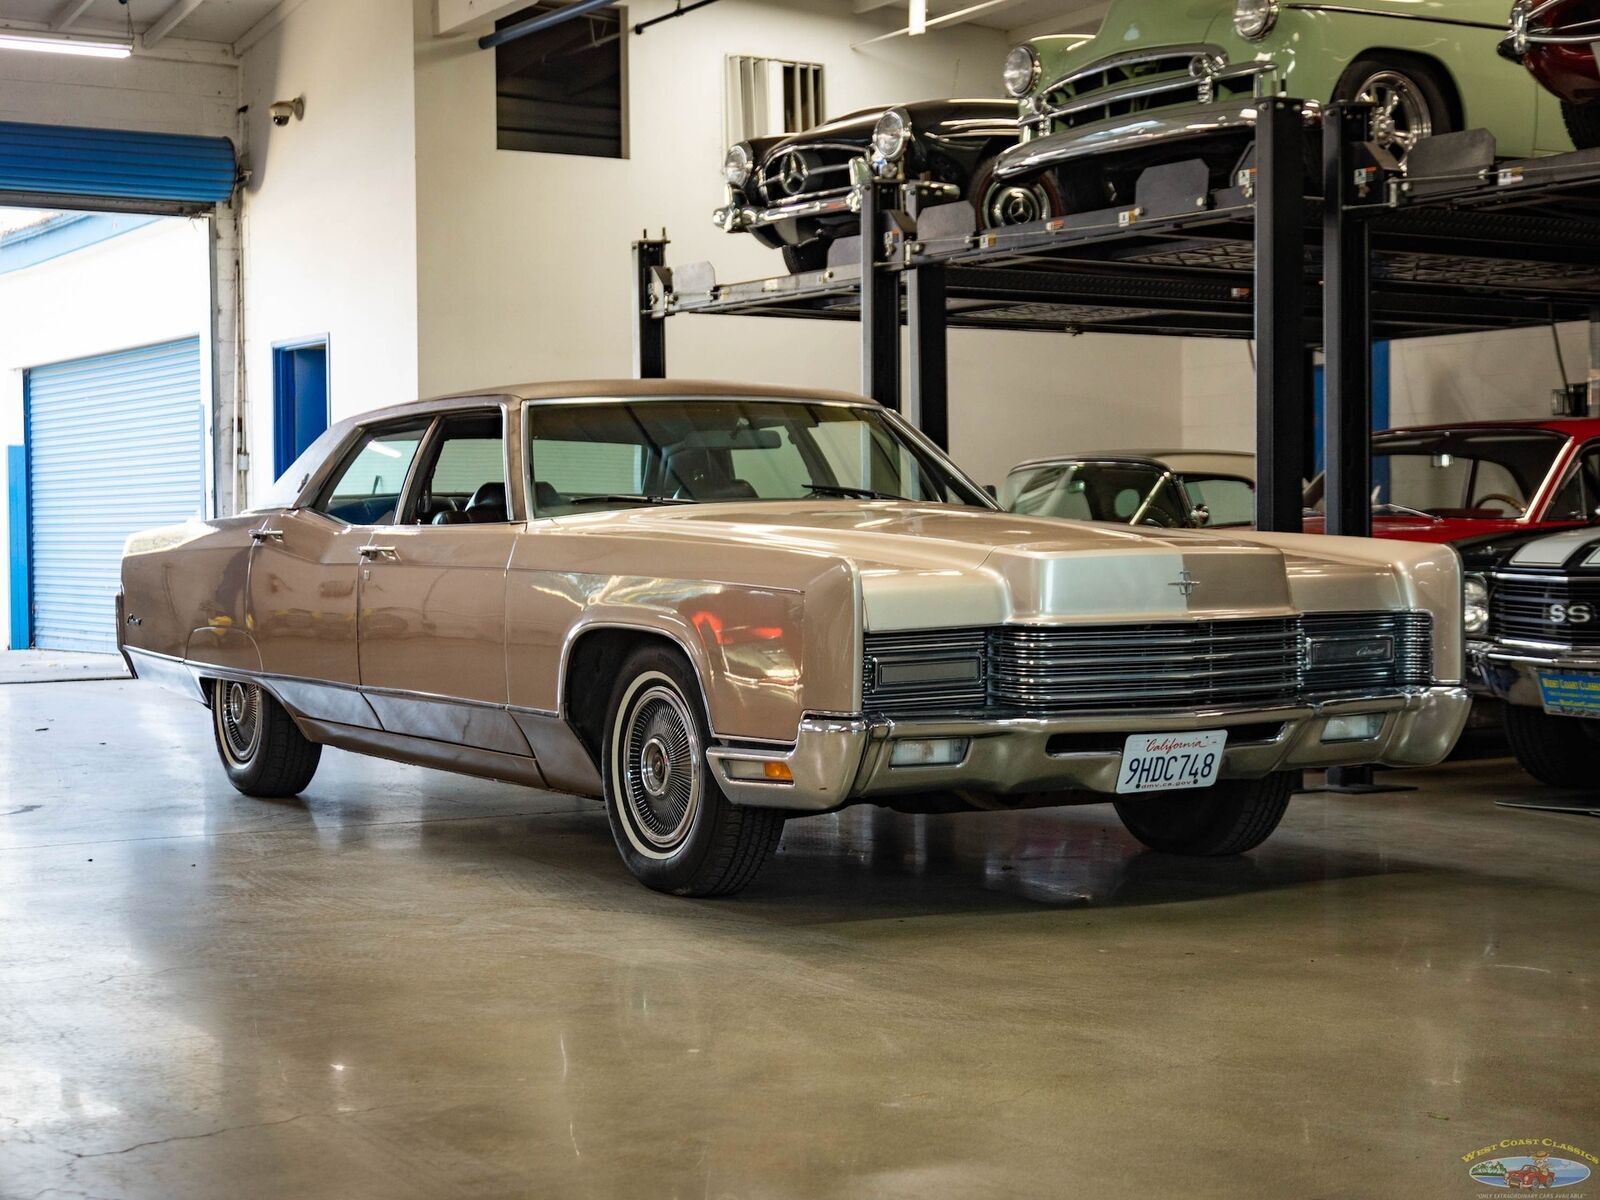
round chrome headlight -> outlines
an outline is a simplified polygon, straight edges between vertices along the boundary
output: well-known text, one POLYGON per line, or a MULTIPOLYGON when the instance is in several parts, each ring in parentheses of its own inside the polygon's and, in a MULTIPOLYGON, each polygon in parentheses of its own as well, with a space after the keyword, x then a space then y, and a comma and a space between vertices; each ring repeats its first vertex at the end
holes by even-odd
POLYGON ((753 155, 750 147, 745 143, 738 143, 728 151, 725 159, 723 171, 726 182, 734 188, 743 188, 750 179, 754 163, 753 155))
POLYGON ((1273 27, 1279 15, 1279 0, 1236 0, 1233 24, 1237 34, 1244 39, 1252 41, 1262 39, 1273 27))
POLYGON ((874 161, 882 163, 895 163, 903 158, 910 141, 912 129, 909 115, 903 109, 889 109, 879 119, 872 135, 872 148, 874 161))
POLYGON ((1489 591, 1485 576, 1470 574, 1464 577, 1464 630, 1470 636, 1477 636, 1486 633, 1490 624, 1489 591))
POLYGON ((1020 99, 1032 91, 1038 81, 1041 67, 1038 55, 1031 45, 1023 44, 1013 49, 1005 61, 1003 72, 1004 85, 1009 95, 1020 99))

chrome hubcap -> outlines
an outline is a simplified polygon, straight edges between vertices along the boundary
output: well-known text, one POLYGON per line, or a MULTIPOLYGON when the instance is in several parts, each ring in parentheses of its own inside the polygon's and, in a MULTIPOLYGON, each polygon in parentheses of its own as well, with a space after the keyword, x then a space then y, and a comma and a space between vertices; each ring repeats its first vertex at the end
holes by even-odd
POLYGON ((222 693, 218 699, 217 720, 226 752, 233 761, 240 764, 250 762, 258 747, 261 730, 261 704, 259 687, 230 681, 222 686, 222 693))
POLYGON ((672 689, 658 684, 641 693, 626 720, 622 749, 623 784, 628 812, 637 830, 651 845, 664 850, 675 846, 686 837, 699 806, 702 789, 702 753, 693 719, 683 699, 672 689))
POLYGON ((1048 219, 1051 215, 1049 200, 1041 186, 1030 187, 1019 185, 997 185, 990 191, 985 207, 985 214, 989 228, 1026 224, 1048 219))
POLYGON ((1357 94, 1359 100, 1374 105, 1371 139, 1401 160, 1419 141, 1433 133, 1432 113, 1428 101, 1412 79, 1396 71, 1382 71, 1376 73, 1363 83, 1357 94))

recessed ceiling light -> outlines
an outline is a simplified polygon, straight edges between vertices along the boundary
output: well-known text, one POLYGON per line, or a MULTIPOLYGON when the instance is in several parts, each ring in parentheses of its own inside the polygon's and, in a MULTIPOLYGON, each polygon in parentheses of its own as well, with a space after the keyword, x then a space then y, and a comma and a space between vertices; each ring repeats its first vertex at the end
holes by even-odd
POLYGON ((63 37, 0 34, 0 50, 18 50, 106 58, 128 58, 132 52, 128 44, 63 37))

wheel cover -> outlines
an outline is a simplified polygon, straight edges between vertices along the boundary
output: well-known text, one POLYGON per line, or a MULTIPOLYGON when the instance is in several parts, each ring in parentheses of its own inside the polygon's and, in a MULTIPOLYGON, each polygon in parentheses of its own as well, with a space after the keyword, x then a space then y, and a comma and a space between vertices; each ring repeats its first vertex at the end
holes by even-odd
POLYGON ((235 765, 246 765, 253 759, 259 747, 262 729, 261 694, 259 686, 235 682, 226 682, 220 685, 216 700, 218 728, 225 753, 235 765))
POLYGON ((1402 160, 1418 141, 1431 135, 1433 131, 1433 114, 1427 98, 1413 79, 1397 71, 1387 70, 1374 73, 1357 89, 1357 98, 1374 106, 1371 135, 1373 141, 1402 160))
POLYGON ((621 747, 621 784, 628 815, 639 834, 654 848, 668 851, 685 841, 699 807, 703 788, 703 757, 695 723, 685 702, 675 689, 658 684, 640 693, 626 714, 621 747))
POLYGON ((1049 195, 1041 184, 1027 185, 998 183, 991 187, 985 199, 984 216, 987 227, 995 228, 1032 223, 1050 218, 1053 214, 1049 195))

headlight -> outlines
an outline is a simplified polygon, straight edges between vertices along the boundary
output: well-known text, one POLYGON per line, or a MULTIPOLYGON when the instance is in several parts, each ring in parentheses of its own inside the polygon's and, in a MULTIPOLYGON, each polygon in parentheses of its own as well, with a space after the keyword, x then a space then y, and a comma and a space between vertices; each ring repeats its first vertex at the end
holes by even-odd
POLYGON ((1012 50, 1005 61, 1003 75, 1006 90, 1012 96, 1020 99, 1028 94, 1038 82, 1040 71, 1040 60, 1032 46, 1024 44, 1012 50))
POLYGON ((1481 575, 1469 574, 1464 578, 1464 628, 1466 633, 1471 636, 1481 635, 1487 632, 1490 620, 1489 607, 1489 589, 1485 578, 1481 575))
POLYGON ((890 109, 881 116, 874 130, 872 141, 873 157, 877 162, 890 163, 899 161, 904 155, 911 136, 911 122, 908 114, 899 109, 890 109))
POLYGON ((754 161, 750 146, 744 143, 738 143, 728 151, 723 168, 725 179, 730 186, 742 189, 750 179, 754 161))
POLYGON ((1279 14, 1279 0, 1236 0, 1234 19, 1234 28, 1239 36, 1252 41, 1262 39, 1273 27, 1279 14))

